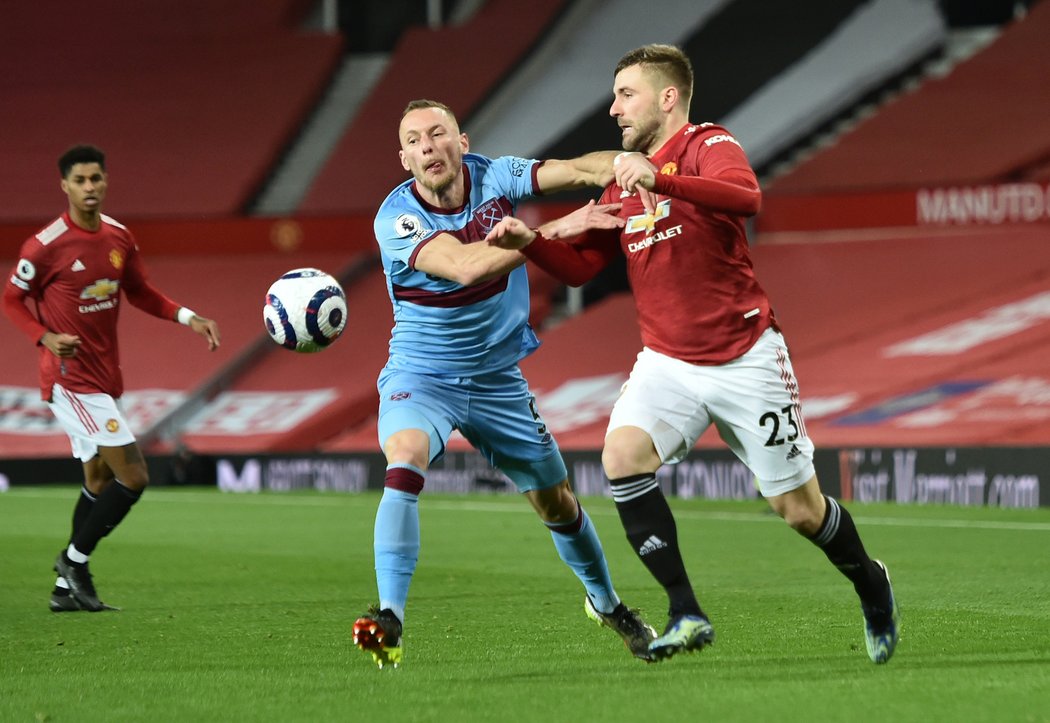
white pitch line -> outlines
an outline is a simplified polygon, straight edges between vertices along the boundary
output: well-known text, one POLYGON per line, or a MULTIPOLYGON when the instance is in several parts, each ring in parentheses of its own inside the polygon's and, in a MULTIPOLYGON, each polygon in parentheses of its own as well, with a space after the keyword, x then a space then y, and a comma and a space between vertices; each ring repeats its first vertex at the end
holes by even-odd
MULTIPOLYGON (((1050 532, 1050 522, 987 521, 931 518, 913 518, 856 516, 855 520, 862 525, 875 525, 897 527, 956 528, 969 528, 1045 532, 1050 532)), ((448 499, 428 499, 424 496, 421 500, 422 508, 449 511, 535 514, 525 499, 514 502, 460 502, 448 499)), ((224 501, 237 501, 252 504, 274 504, 301 507, 323 507, 347 493, 334 493, 319 497, 284 496, 279 493, 226 493, 217 496, 224 501)), ((766 522, 782 523, 778 516, 760 513, 708 512, 697 510, 676 510, 676 519, 761 523, 766 522)), ((215 503, 218 497, 212 492, 195 492, 184 490, 148 490, 147 499, 158 502, 176 502, 215 503)), ((17 488, 8 493, 13 497, 45 498, 69 495, 69 489, 17 488)), ((615 510, 587 507, 589 515, 612 516, 617 514, 615 510)))
MULTIPOLYGON (((915 518, 884 518, 859 516, 854 519, 859 523, 865 525, 874 525, 911 527, 975 528, 1050 532, 1050 522, 1010 522, 915 518)), ((676 519, 707 520, 745 522, 774 522, 783 524, 779 517, 771 514, 753 513, 711 512, 684 510, 678 510, 674 512, 676 519)), ((449 511, 492 512, 533 512, 528 505, 513 505, 498 503, 455 502, 446 500, 421 501, 422 505, 449 511)), ((619 514, 614 510, 596 509, 588 507, 588 514, 603 516, 611 516, 619 514)))

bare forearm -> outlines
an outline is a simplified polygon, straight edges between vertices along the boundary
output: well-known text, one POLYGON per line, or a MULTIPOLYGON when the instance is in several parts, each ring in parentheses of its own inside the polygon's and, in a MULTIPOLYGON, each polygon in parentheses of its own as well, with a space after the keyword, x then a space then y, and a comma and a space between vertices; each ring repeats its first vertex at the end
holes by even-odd
POLYGON ((475 258, 469 260, 464 269, 464 276, 460 283, 468 286, 487 281, 494 278, 508 274, 512 270, 525 263, 525 258, 520 252, 495 248, 485 245, 484 248, 492 253, 481 253, 475 258))
POLYGON ((420 253, 415 265, 415 269, 467 286, 477 284, 508 273, 518 266, 524 263, 524 257, 517 251, 504 249, 481 243, 474 243, 442 250, 434 249, 425 255, 420 253))
POLYGON ((548 160, 537 170, 537 178, 540 192, 549 193, 584 187, 604 187, 613 181, 613 161, 618 152, 612 151, 599 151, 586 154, 570 160, 548 160))

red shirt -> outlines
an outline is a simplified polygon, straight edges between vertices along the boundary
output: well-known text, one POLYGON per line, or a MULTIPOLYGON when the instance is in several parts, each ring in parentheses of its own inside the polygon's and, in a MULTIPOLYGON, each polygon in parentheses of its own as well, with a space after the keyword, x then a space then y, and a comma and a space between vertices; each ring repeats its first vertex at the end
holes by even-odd
POLYGON ((39 373, 42 398, 49 401, 55 381, 73 392, 91 393, 104 392, 118 399, 123 394, 123 382, 120 366, 117 332, 121 293, 134 305, 155 316, 175 320, 179 307, 150 284, 134 237, 128 229, 113 219, 102 214, 100 228, 94 232, 78 227, 66 213, 23 243, 19 260, 4 289, 3 306, 8 316, 36 344, 47 331, 79 336, 82 342, 74 358, 60 359, 41 344, 39 348, 39 373), (36 316, 27 308, 27 298, 36 303, 36 316))
POLYGON ((588 232, 569 245, 542 239, 525 247, 524 254, 565 283, 577 285, 590 278, 620 250, 626 256, 628 276, 633 291, 643 344, 656 351, 693 364, 714 365, 732 361, 747 352, 766 328, 775 323, 768 298, 755 277, 745 230, 745 217, 756 214, 760 201, 758 182, 742 148, 724 128, 710 124, 685 125, 649 159, 659 171, 654 190, 659 198, 655 215, 646 214, 638 195, 627 195, 614 183, 605 189, 600 203, 622 203, 620 215, 627 223, 622 230, 588 232))

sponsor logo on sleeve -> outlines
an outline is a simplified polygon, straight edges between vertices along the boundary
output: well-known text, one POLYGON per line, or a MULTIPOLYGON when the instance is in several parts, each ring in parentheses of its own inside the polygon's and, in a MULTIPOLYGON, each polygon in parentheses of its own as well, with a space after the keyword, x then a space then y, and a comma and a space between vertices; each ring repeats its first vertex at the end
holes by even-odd
POLYGON ((421 221, 416 215, 406 213, 398 216, 394 222, 395 232, 398 237, 403 238, 411 236, 418 239, 425 235, 425 230, 421 221))
POLYGON ((727 134, 718 134, 704 140, 705 145, 709 147, 722 142, 730 142, 739 146, 740 146, 739 142, 733 137, 727 134))
POLYGON ((511 159, 511 174, 515 177, 522 177, 529 167, 531 162, 523 158, 515 157, 511 159))

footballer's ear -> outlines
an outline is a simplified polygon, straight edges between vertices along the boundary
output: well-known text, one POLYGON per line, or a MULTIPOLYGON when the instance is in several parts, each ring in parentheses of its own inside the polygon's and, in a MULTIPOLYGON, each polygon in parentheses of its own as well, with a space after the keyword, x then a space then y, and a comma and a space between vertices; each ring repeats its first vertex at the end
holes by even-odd
POLYGON ((677 105, 680 95, 677 87, 672 85, 664 88, 660 94, 661 108, 667 113, 677 105))
POLYGON ((464 132, 460 132, 460 143, 463 154, 469 152, 469 136, 464 132))
POLYGON ((410 167, 407 161, 404 151, 400 150, 398 153, 403 169, 410 172, 410 167))

